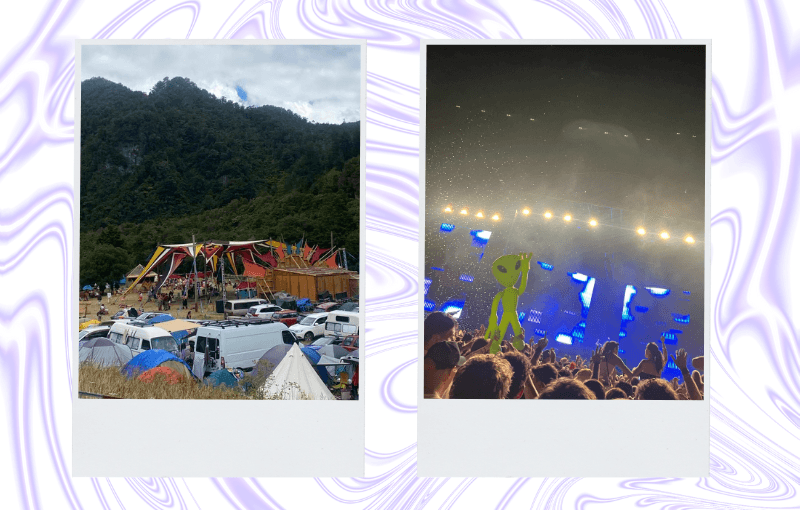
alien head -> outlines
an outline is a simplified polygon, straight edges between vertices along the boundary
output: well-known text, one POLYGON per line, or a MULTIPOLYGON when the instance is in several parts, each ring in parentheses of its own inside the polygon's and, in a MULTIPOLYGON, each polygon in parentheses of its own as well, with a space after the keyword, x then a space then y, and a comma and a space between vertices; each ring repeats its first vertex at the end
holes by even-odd
POLYGON ((494 276, 501 285, 506 288, 514 286, 517 282, 521 273, 522 261, 521 257, 518 255, 504 255, 495 260, 492 266, 492 271, 494 276))

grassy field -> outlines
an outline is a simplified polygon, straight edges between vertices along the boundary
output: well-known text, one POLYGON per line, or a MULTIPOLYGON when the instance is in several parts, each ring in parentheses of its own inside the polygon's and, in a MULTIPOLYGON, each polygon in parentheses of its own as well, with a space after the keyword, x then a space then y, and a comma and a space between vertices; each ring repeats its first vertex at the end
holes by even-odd
POLYGON ((130 379, 120 372, 119 367, 101 367, 88 363, 82 363, 79 369, 79 391, 123 399, 239 399, 262 400, 266 399, 262 389, 265 381, 273 367, 269 365, 258 366, 241 380, 239 388, 229 388, 225 386, 212 387, 192 380, 184 380, 175 384, 170 384, 161 376, 156 376, 152 382, 144 382, 134 378, 130 379))

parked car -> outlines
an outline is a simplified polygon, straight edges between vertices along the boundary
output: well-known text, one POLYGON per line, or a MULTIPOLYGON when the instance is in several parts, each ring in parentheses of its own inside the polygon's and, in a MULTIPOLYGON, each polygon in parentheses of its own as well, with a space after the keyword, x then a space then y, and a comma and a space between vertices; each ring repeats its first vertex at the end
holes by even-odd
POLYGON ((342 343, 341 346, 347 350, 351 352, 356 351, 359 347, 359 337, 356 333, 356 335, 352 335, 345 338, 342 343))
POLYGON ((272 304, 260 304, 249 308, 246 315, 247 318, 251 318, 270 319, 273 313, 282 310, 280 306, 272 304))
POLYGON ((148 349, 160 349, 168 351, 178 356, 179 352, 176 340, 165 330, 156 326, 144 324, 140 322, 132 323, 125 323, 117 322, 109 331, 108 338, 113 342, 127 345, 131 349, 133 357, 148 349))
POLYGON ((359 314, 355 312, 347 312, 338 311, 329 313, 325 326, 325 335, 340 336, 345 337, 351 335, 358 335, 359 331, 359 314))
POLYGON ((297 311, 291 310, 281 310, 273 313, 271 318, 273 322, 280 322, 284 324, 289 327, 297 323, 300 317, 297 311))
POLYGON ((78 340, 81 341, 88 340, 96 338, 106 338, 112 326, 102 325, 97 325, 86 328, 79 332, 78 340))
POLYGON ((229 315, 244 316, 248 313, 250 308, 259 305, 269 303, 264 299, 253 298, 249 299, 239 299, 226 301, 224 307, 225 312, 229 315))
POLYGON ((197 332, 194 349, 193 373, 200 378, 221 368, 224 360, 225 368, 238 368, 243 370, 252 368, 267 351, 276 345, 296 343, 298 339, 282 323, 250 323, 243 321, 227 321, 200 327, 197 332))
POLYGON ((342 308, 340 304, 336 302, 327 302, 318 304, 314 309, 312 313, 321 313, 330 312, 342 308))
POLYGON ((310 342, 313 339, 324 334, 324 325, 328 316, 328 313, 314 313, 301 318, 298 322, 289 328, 298 337, 310 342))
POLYGON ((317 339, 308 346, 309 347, 315 350, 326 345, 341 345, 343 338, 334 336, 324 336, 317 339))

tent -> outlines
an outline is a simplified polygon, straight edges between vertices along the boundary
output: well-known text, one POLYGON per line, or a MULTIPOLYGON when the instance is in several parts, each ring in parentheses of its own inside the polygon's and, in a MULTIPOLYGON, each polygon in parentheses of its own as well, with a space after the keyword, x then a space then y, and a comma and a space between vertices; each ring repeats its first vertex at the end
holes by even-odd
POLYGON ((313 306, 310 299, 306 298, 302 298, 304 299, 297 300, 296 304, 299 311, 309 311, 313 309, 313 306))
POLYGON ((83 290, 91 290, 92 288, 92 286, 87 284, 88 285, 83 286, 82 289, 83 290))
MULTIPOLYGON (((269 362, 273 367, 277 367, 282 362, 284 358, 291 349, 292 345, 286 344, 282 344, 270 348, 259 360, 259 362, 264 361, 269 362)), ((301 351, 312 365, 316 364, 320 357, 314 350, 304 346, 301 351)))
POLYGON ((148 370, 138 375, 137 379, 144 382, 153 382, 157 376, 161 375, 165 378, 167 383, 173 384, 181 383, 179 382, 186 377, 178 371, 171 367, 165 366, 159 366, 148 370))
POLYGON ((121 370, 123 374, 132 377, 138 374, 159 366, 165 366, 173 369, 185 377, 190 378, 194 377, 191 372, 191 368, 184 361, 167 351, 159 349, 152 349, 143 352, 129 360, 121 370))
POLYGON ((103 366, 122 366, 129 362, 133 356, 130 348, 126 345, 119 344, 105 338, 96 338, 80 343, 84 344, 79 348, 79 361, 93 363, 103 366))
POLYGON ((325 355, 334 358, 339 359, 350 354, 348 350, 338 345, 329 344, 318 348, 317 351, 320 355, 325 355))
POLYGON ((238 387, 238 382, 236 378, 232 373, 225 369, 220 369, 206 377, 203 382, 214 387, 222 385, 234 388, 238 387))
POLYGON ((351 364, 329 356, 321 355, 319 360, 316 365, 317 370, 324 382, 328 383, 328 378, 337 378, 339 373, 346 372, 352 377, 353 367, 351 364))
POLYGON ((306 357, 297 344, 292 344, 289 351, 264 384, 264 392, 267 397, 281 396, 285 400, 298 400, 304 395, 308 398, 316 400, 334 400, 333 395, 313 368, 306 357))

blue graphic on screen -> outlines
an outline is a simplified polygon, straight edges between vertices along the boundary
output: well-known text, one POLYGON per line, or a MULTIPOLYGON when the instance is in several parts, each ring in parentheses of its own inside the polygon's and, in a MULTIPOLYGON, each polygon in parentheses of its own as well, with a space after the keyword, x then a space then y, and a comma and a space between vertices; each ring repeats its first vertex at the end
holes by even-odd
MULTIPOLYGON (((596 280, 595 278, 589 278, 584 288, 580 294, 579 294, 582 305, 582 310, 581 314, 583 318, 587 318, 596 280)), ((583 326, 585 329, 585 321, 583 326)))
POLYGON ((556 342, 564 344, 571 345, 574 339, 570 336, 565 334, 559 333, 558 335, 557 333, 556 338, 555 337, 556 342))
POLYGON ((446 223, 442 223, 439 229, 443 232, 452 232, 456 225, 452 224, 446 223))
POLYGON ((424 310, 427 312, 433 311, 435 308, 435 302, 430 300, 425 300, 424 303, 424 310))
POLYGON ((456 319, 460 318, 460 316, 465 304, 465 300, 451 300, 441 304, 440 311, 451 316, 456 319))
POLYGON ((474 281, 474 277, 468 274, 461 274, 459 278, 459 280, 466 282, 472 282, 474 281))
POLYGON ((551 264, 539 261, 537 263, 541 268, 550 271, 552 271, 554 266, 551 264))
POLYGON ((424 295, 427 295, 429 291, 432 281, 431 279, 427 278, 425 278, 424 281, 424 295))
POLYGON ((670 314, 672 315, 674 321, 680 323, 684 323, 688 324, 690 321, 690 315, 683 315, 675 313, 670 314))
POLYGON ((482 259, 485 253, 485 249, 488 242, 491 236, 491 232, 483 230, 471 230, 470 234, 472 238, 472 245, 476 247, 481 248, 481 252, 477 255, 479 260, 483 260, 482 259))
POLYGON ((650 287, 646 287, 646 288, 650 293, 652 295, 657 297, 661 297, 669 295, 670 291, 669 289, 650 287))
POLYGON ((624 322, 633 321, 633 316, 631 315, 630 304, 637 292, 635 286, 627 284, 623 303, 622 316, 623 326, 624 322))

